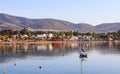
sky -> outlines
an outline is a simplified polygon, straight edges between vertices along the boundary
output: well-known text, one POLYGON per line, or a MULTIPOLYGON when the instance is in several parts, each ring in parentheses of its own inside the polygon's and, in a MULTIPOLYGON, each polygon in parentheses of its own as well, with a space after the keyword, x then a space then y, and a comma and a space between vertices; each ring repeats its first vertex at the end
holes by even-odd
POLYGON ((4 13, 13 15, 17 16, 28 17, 26 18, 42 19, 47 18, 58 19, 68 21, 75 23, 88 23, 92 25, 97 25, 103 23, 109 23, 120 22, 120 0, 0 0, 0 13, 4 13))

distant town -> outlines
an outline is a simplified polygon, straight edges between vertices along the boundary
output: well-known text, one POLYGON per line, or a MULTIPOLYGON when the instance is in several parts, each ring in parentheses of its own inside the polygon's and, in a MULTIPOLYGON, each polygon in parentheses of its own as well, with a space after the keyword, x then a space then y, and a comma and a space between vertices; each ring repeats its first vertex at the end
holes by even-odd
POLYGON ((18 43, 27 42, 32 43, 42 41, 68 41, 72 40, 77 41, 119 41, 120 39, 120 30, 116 32, 100 33, 88 32, 84 33, 76 31, 30 31, 29 29, 25 28, 21 29, 23 30, 15 30, 15 31, 11 29, 7 30, 1 30, 0 33, 0 40, 1 44, 3 41, 3 43, 5 42, 18 43))

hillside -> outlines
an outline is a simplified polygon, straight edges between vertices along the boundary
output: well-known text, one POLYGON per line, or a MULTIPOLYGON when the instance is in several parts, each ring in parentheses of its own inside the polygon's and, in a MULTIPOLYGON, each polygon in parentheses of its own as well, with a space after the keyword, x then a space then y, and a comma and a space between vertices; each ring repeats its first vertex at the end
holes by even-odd
POLYGON ((95 26, 96 29, 101 32, 112 32, 120 30, 120 23, 106 23, 102 24, 95 26))
POLYGON ((33 19, 22 17, 10 15, 1 13, 0 16, 0 29, 8 29, 19 30, 25 27, 30 29, 33 30, 39 30, 43 29, 50 30, 66 30, 73 31, 88 32, 111 32, 120 30, 120 23, 106 23, 95 26, 89 25, 91 24, 81 23, 77 24, 70 22, 62 20, 52 19, 33 19))
POLYGON ((90 32, 97 31, 94 26, 93 26, 89 24, 84 23, 80 23, 78 24, 74 24, 75 29, 77 29, 79 31, 86 32, 90 32))
POLYGON ((32 29, 47 29, 62 30, 70 30, 74 29, 72 25, 73 23, 65 21, 53 19, 30 19, 22 17, 18 17, 6 14, 0 14, 0 29, 20 29, 26 27, 32 29))

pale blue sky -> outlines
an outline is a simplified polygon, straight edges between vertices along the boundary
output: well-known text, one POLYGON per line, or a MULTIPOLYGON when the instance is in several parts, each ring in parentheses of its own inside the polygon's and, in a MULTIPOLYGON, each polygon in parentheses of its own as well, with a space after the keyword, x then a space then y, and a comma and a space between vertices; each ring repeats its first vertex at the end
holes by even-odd
POLYGON ((78 23, 83 22, 88 23, 93 25, 97 25, 102 23, 115 22, 120 22, 120 0, 0 0, 0 13, 4 13, 11 14, 13 15, 26 17, 31 18, 40 18, 40 19, 44 18, 48 18, 59 19, 73 22, 74 23, 78 23))

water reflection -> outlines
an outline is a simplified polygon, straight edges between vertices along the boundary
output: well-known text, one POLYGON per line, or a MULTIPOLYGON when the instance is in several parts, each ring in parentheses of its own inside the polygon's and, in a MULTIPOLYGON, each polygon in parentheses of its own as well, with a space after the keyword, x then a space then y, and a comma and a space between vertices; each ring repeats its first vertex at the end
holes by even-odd
MULTIPOLYGON (((83 74, 83 62, 86 61, 87 61, 88 55, 88 54, 83 55, 83 53, 82 55, 80 51, 79 55, 80 61, 80 72, 81 70, 80 74, 83 74)), ((86 53, 88 52, 83 52, 86 53)), ((83 50, 83 49, 82 48, 82 50, 83 50)))
POLYGON ((53 42, 49 43, 33 44, 28 44, 30 45, 26 44, 1 44, 0 47, 0 63, 7 62, 10 60, 14 60, 16 58, 21 59, 19 58, 23 58, 27 57, 26 58, 30 56, 45 56, 43 57, 50 56, 48 57, 57 56, 63 56, 67 54, 69 54, 73 52, 79 52, 79 51, 81 47, 82 46, 88 53, 93 50, 96 49, 102 53, 105 54, 116 54, 120 53, 120 43, 118 42, 83 42, 83 43, 75 41, 70 41, 68 42, 53 42))
POLYGON ((83 65, 84 61, 88 60, 87 59, 87 57, 81 57, 80 60, 80 72, 81 70, 80 74, 83 74, 83 65))

